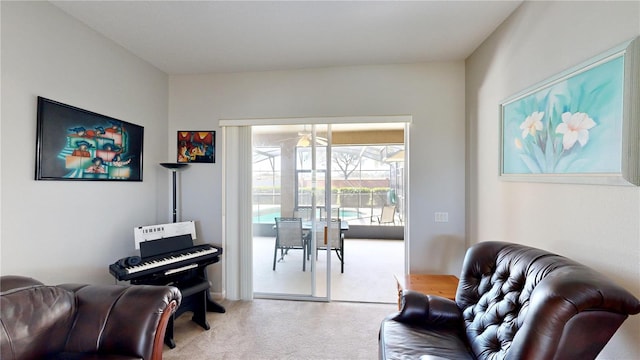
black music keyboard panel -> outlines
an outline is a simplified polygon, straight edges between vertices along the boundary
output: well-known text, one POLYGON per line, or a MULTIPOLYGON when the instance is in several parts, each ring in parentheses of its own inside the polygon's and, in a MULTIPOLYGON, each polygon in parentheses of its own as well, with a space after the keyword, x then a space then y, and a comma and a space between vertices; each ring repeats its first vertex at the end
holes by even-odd
POLYGON ((148 276, 161 277, 170 275, 211 264, 218 261, 223 249, 212 245, 206 244, 193 246, 187 249, 151 257, 143 258, 139 264, 131 266, 122 266, 119 261, 110 265, 109 268, 110 273, 119 280, 134 280, 148 276))

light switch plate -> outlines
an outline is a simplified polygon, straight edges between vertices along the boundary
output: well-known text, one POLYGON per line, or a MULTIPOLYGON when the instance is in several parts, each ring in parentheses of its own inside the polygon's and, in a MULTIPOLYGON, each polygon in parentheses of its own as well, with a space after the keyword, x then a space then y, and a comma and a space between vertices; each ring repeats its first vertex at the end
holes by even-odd
POLYGON ((437 222, 448 222, 448 212, 436 212, 435 214, 434 221, 437 222))

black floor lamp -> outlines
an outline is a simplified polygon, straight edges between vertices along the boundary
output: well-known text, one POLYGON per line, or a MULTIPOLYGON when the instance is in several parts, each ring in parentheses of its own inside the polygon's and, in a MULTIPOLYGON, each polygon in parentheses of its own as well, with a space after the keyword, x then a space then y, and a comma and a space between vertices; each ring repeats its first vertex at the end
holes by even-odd
POLYGON ((176 175, 177 171, 182 170, 189 165, 186 163, 160 163, 160 165, 172 171, 173 183, 173 223, 177 222, 177 203, 176 201, 177 197, 176 192, 177 194, 176 183, 176 175))

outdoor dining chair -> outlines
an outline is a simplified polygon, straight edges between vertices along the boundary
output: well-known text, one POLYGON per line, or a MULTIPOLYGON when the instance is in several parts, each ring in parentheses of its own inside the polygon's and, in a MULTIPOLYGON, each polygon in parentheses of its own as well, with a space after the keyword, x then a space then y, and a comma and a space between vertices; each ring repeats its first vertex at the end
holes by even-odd
POLYGON ((344 273, 344 237, 341 228, 341 219, 331 219, 330 223, 325 223, 323 227, 317 228, 316 235, 316 250, 327 250, 327 256, 330 256, 332 250, 336 252, 337 256, 341 263, 341 273, 344 273))
POLYGON ((276 269, 276 263, 284 260, 284 256, 288 254, 288 251, 294 249, 303 251, 302 263, 303 271, 307 270, 306 269, 307 246, 303 237, 302 220, 301 218, 295 218, 275 217, 276 227, 276 236, 274 253, 273 268, 274 272, 276 269), (278 260, 278 250, 280 250, 280 257, 278 260))

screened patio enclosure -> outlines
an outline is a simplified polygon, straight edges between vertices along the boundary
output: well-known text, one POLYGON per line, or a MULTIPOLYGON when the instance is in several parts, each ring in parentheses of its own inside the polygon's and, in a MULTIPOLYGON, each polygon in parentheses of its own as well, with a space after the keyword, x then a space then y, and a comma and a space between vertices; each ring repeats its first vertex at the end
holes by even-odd
POLYGON ((284 132, 280 126, 258 126, 253 129, 253 213, 254 235, 268 235, 273 233, 274 217, 299 215, 305 211, 310 211, 314 190, 324 192, 326 178, 331 179, 331 215, 325 214, 325 200, 323 196, 317 197, 315 217, 320 219, 328 217, 342 219, 350 224, 349 238, 372 238, 371 233, 379 237, 403 239, 404 233, 405 193, 403 176, 405 162, 404 125, 388 124, 388 128, 372 130, 367 124, 356 125, 333 125, 330 145, 320 132, 314 145, 320 169, 332 169, 329 177, 322 171, 312 171, 310 138, 308 130, 302 126, 294 131, 284 132), (322 153, 331 145, 331 167, 326 166, 326 158, 322 153), (313 188, 312 176, 318 179, 313 188))

